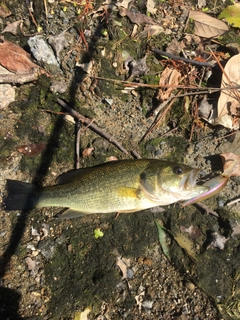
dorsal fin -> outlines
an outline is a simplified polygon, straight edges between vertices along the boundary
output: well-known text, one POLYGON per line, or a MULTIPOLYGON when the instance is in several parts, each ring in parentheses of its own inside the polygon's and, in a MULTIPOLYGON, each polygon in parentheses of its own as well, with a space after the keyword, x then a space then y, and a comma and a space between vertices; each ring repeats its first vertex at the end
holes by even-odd
POLYGON ((63 184, 68 183, 75 179, 75 178, 84 174, 90 170, 92 169, 90 168, 83 168, 79 169, 74 169, 64 173, 59 176, 56 181, 57 184, 63 184))

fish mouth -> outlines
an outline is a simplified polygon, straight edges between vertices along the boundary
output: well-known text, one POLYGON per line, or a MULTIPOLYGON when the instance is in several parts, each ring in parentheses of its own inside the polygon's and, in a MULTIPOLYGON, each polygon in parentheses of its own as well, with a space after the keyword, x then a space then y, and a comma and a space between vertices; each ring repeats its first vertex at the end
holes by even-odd
POLYGON ((191 172, 180 181, 179 188, 183 190, 192 190, 196 185, 197 175, 200 170, 195 168, 191 170, 191 172))

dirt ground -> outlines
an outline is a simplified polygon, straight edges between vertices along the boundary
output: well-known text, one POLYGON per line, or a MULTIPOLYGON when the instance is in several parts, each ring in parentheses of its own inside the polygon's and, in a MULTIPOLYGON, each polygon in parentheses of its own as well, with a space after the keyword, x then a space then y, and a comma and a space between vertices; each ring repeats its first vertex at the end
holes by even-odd
MULTIPOLYGON (((25 61, 18 64, 9 87, 2 88, 2 101, 9 97, 13 87, 16 95, 10 105, 0 105, 0 201, 6 196, 6 179, 32 182, 41 186, 53 185, 60 174, 76 167, 75 145, 80 145, 80 167, 87 167, 103 163, 113 158, 122 159, 141 157, 161 159, 183 163, 200 168, 199 179, 222 173, 222 164, 219 154, 229 152, 240 154, 239 144, 240 134, 220 126, 212 126, 197 115, 196 106, 203 96, 176 99, 159 124, 146 134, 159 115, 154 113, 159 104, 159 93, 156 87, 145 87, 140 84, 158 84, 160 74, 166 66, 166 61, 160 63, 152 51, 153 47, 163 51, 174 40, 178 44, 194 31, 186 29, 188 10, 199 7, 199 2, 160 1, 153 14, 147 14, 146 6, 155 4, 150 1, 97 2, 85 1, 40 1, 36 3, 9 0, 2 8, 0 27, 4 39, 17 45, 31 54, 31 61, 42 68, 37 71, 25 61), (64 102, 89 119, 88 125, 75 123, 62 106, 64 102), (154 34, 148 34, 156 21, 154 34), (11 31, 3 31, 7 25, 11 27, 11 31), (112 143, 113 138, 122 148, 112 143), (99 132, 90 126, 96 124, 99 132), (134 83, 126 85, 126 80, 134 83)), ((228 203, 239 198, 240 184, 239 177, 229 180, 227 186, 217 195, 205 201, 205 206, 192 205, 182 208, 179 203, 160 208, 125 214, 97 214, 70 220, 61 220, 54 218, 63 208, 48 208, 10 212, 0 208, 0 315, 0 319, 72 319, 76 320, 141 319, 219 320, 240 319, 240 283, 239 202, 228 203)), ((175 62, 169 63, 196 84, 199 78, 204 78, 206 68, 175 62)), ((215 18, 229 2, 216 1, 207 5, 211 13, 215 18)), ((200 42, 220 52, 226 52, 224 36, 219 45, 209 39, 200 42)), ((209 85, 220 86, 219 68, 214 66, 209 85)), ((185 43, 187 51, 194 51, 200 43, 193 37, 185 43)), ((233 43, 239 35, 238 28, 227 35, 233 43)), ((211 101, 216 103, 218 96, 212 95, 211 101)), ((14 60, 15 56, 8 61, 11 67, 14 60)))

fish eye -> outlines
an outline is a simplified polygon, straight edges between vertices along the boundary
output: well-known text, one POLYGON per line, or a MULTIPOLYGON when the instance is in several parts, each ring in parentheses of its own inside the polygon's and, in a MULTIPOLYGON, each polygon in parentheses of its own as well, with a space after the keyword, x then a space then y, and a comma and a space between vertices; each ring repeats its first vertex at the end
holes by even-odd
POLYGON ((175 166, 173 169, 173 173, 179 175, 183 173, 183 170, 181 166, 175 166))

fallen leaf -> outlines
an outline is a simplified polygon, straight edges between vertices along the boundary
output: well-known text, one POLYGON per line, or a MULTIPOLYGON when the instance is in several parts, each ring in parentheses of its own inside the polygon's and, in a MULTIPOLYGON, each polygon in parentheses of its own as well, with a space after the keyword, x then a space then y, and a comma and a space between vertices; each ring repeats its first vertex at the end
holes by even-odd
POLYGON ((85 72, 89 74, 91 74, 93 69, 93 66, 94 64, 92 60, 89 62, 88 62, 80 64, 81 63, 76 63, 76 66, 79 67, 85 72))
POLYGON ((207 99, 207 96, 205 95, 203 99, 201 101, 198 106, 198 115, 203 118, 207 120, 209 120, 211 119, 210 115, 211 116, 213 110, 213 106, 211 103, 210 105, 207 99))
POLYGON ((233 221, 230 220, 230 224, 233 232, 232 231, 231 236, 233 239, 237 239, 240 234, 240 222, 239 220, 233 221))
POLYGON ((114 156, 110 156, 106 158, 107 163, 108 162, 113 161, 118 161, 118 158, 114 156))
POLYGON ((28 267, 28 270, 31 271, 35 271, 36 267, 36 262, 29 257, 25 258, 25 261, 28 267))
POLYGON ((141 13, 129 10, 125 8, 123 8, 119 10, 120 17, 121 15, 122 17, 127 16, 130 20, 131 22, 139 25, 148 23, 149 24, 155 24, 154 20, 146 15, 141 13))
POLYGON ((136 303, 139 308, 139 312, 141 313, 142 307, 143 298, 145 294, 145 290, 141 291, 138 295, 135 296, 136 303))
POLYGON ((83 311, 82 312, 76 311, 75 315, 74 313, 74 318, 72 319, 77 320, 87 320, 89 319, 88 315, 91 313, 91 309, 88 307, 83 311))
POLYGON ((6 40, 2 37, 0 37, 0 64, 7 69, 12 72, 19 74, 23 74, 33 72, 35 68, 36 69, 40 67, 39 66, 33 63, 30 59, 30 55, 23 49, 17 45, 11 42, 6 40))
POLYGON ((232 25, 232 27, 240 28, 240 3, 234 3, 236 4, 227 7, 220 13, 219 18, 220 19, 224 18, 228 23, 232 25))
POLYGON ((8 8, 4 2, 3 0, 2 3, 0 5, 0 16, 1 18, 5 18, 11 15, 12 14, 10 10, 8 8))
POLYGON ((58 58, 59 58, 60 52, 69 45, 68 41, 66 37, 66 30, 61 33, 55 36, 50 36, 48 39, 48 43, 50 44, 54 51, 57 57, 58 58))
POLYGON ((180 55, 180 51, 181 52, 183 48, 184 50, 185 45, 183 41, 179 42, 178 40, 174 38, 168 45, 166 49, 166 52, 174 55, 180 55))
POLYGON ((218 248, 222 250, 224 249, 225 245, 225 244, 229 239, 230 238, 226 238, 217 232, 213 232, 212 235, 212 240, 208 247, 207 246, 207 250, 209 248, 218 248))
MULTIPOLYGON (((230 89, 228 90, 222 90, 218 102, 218 114, 215 120, 215 124, 220 124, 228 128, 237 130, 239 127, 239 123, 235 121, 233 117, 239 114, 240 109, 240 105, 239 101, 240 97, 238 89, 230 89)), ((230 58, 225 66, 223 75, 222 76, 221 88, 226 88, 230 86, 235 86, 240 84, 240 53, 230 58)))
POLYGON ((94 149, 94 147, 88 147, 90 148, 85 148, 82 152, 82 156, 85 157, 89 157, 92 153, 94 149))
POLYGON ((198 0, 198 8, 200 9, 206 7, 206 0, 198 0))
POLYGON ((194 20, 195 27, 194 32, 194 34, 199 36, 202 37, 209 38, 213 37, 217 37, 223 34, 230 29, 228 27, 224 22, 212 17, 209 15, 200 11, 195 11, 191 10, 189 14, 189 18, 194 20))
POLYGON ((194 243, 188 236, 182 233, 176 233, 178 234, 174 235, 174 239, 181 248, 185 250, 190 257, 194 260, 196 260, 196 254, 195 250, 194 243))
POLYGON ((126 279, 126 280, 132 277, 133 275, 133 274, 131 271, 129 274, 129 270, 133 270, 129 269, 130 263, 130 259, 126 259, 119 257, 117 257, 116 261, 116 265, 119 267, 121 271, 123 276, 122 279, 126 279))
POLYGON ((157 11, 155 1, 151 0, 147 0, 146 6, 147 8, 147 12, 149 12, 151 14, 156 14, 157 11))
POLYGON ((131 57, 128 58, 124 63, 126 69, 129 70, 129 76, 128 80, 133 77, 137 77, 149 73, 149 69, 147 66, 146 62, 147 54, 146 56, 139 60, 136 60, 131 57))
POLYGON ((143 31, 139 33, 138 37, 141 38, 148 38, 159 35, 159 34, 164 32, 164 28, 161 26, 157 24, 146 24, 143 31))
MULTIPOLYGON (((174 69, 167 67, 166 67, 162 73, 160 77, 159 84, 160 86, 167 85, 177 85, 179 84, 179 80, 181 76, 180 72, 175 69, 174 69)), ((161 101, 163 101, 169 98, 171 94, 171 92, 175 89, 170 87, 166 89, 159 89, 157 96, 157 99, 161 101)))
POLYGON ((17 150, 21 153, 22 153, 27 156, 35 156, 42 152, 45 148, 46 147, 46 143, 44 142, 40 142, 42 143, 35 144, 23 145, 18 147, 17 150))
POLYGON ((132 0, 123 0, 122 2, 118 2, 117 1, 116 6, 121 7, 128 8, 129 4, 132 0))
POLYGON ((158 232, 158 236, 159 242, 164 254, 167 258, 170 262, 171 260, 171 258, 169 252, 169 246, 167 242, 166 230, 163 226, 163 224, 161 220, 155 220, 155 223, 157 227, 158 232))
POLYGON ((16 21, 12 23, 8 23, 7 25, 1 33, 5 33, 8 32, 14 35, 17 35, 18 33, 18 28, 20 24, 22 21, 23 20, 19 20, 17 21, 16 21))
POLYGON ((189 233, 189 235, 191 239, 195 239, 200 236, 202 235, 202 233, 198 226, 189 225, 191 226, 187 228, 184 226, 180 226, 180 230, 183 232, 185 232, 189 233))
POLYGON ((232 153, 222 153, 224 154, 220 154, 223 164, 223 175, 229 177, 236 176, 240 176, 240 155, 239 155, 232 153))

